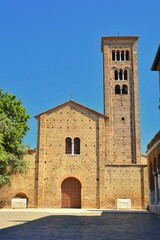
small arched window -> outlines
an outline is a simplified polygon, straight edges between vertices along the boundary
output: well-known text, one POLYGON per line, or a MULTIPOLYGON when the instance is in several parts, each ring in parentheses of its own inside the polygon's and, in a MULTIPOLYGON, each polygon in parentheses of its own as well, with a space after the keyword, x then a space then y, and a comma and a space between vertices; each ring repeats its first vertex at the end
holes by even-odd
POLYGON ((122 88, 122 94, 128 94, 128 86, 127 85, 123 85, 122 88))
POLYGON ((80 154, 80 140, 77 136, 74 140, 74 154, 80 154))
POLYGON ((122 51, 121 54, 121 61, 124 61, 124 51, 122 51))
POLYGON ((115 80, 118 80, 118 70, 115 70, 114 72, 114 76, 115 80))
POLYGON ((127 70, 124 70, 124 80, 127 80, 128 78, 127 74, 127 70))
POLYGON ((112 61, 115 61, 115 51, 112 51, 112 61))
POLYGON ((121 52, 117 51, 117 61, 120 61, 120 53, 121 52))
POLYGON ((123 80, 123 72, 121 68, 119 71, 119 80, 123 80))
POLYGON ((129 51, 127 49, 126 54, 126 59, 128 62, 129 58, 129 51))
POLYGON ((68 154, 72 154, 72 139, 68 137, 67 139, 66 137, 66 144, 65 153, 68 154))
POLYGON ((120 94, 120 85, 115 85, 115 94, 120 94))

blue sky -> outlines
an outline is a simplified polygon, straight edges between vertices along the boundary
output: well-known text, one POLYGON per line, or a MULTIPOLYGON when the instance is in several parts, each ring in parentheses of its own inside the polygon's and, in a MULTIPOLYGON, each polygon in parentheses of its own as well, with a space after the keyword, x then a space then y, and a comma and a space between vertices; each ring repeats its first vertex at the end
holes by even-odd
POLYGON ((101 36, 134 35, 139 35, 138 48, 138 62, 139 84, 140 109, 141 131, 141 143, 142 153, 145 153, 147 144, 159 129, 160 117, 160 112, 158 109, 158 100, 159 96, 158 87, 158 72, 152 72, 150 69, 160 41, 159 18, 160 0, 136 0, 132 1, 126 0, 116 0, 112 1, 104 0, 26 0, 0 0, 0 88, 11 93, 16 95, 18 99, 22 100, 23 105, 27 110, 31 117, 29 124, 30 130, 23 141, 31 147, 36 147, 37 141, 37 123, 33 116, 70 100, 72 94, 74 101, 100 112, 103 113, 103 69, 101 47, 101 36))

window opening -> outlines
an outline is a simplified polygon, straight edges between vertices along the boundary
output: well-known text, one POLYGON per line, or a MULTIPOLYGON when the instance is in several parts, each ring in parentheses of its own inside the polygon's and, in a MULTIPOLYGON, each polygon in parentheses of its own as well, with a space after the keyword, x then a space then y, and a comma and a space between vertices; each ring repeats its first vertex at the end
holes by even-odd
POLYGON ((76 137, 74 140, 74 154, 80 154, 80 139, 76 137))
POLYGON ((120 53, 121 52, 117 51, 117 61, 120 61, 120 53))
POLYGON ((118 50, 118 51, 113 50, 112 53, 112 61, 128 61, 129 59, 129 51, 128 50, 126 51, 123 50, 121 51, 118 50))
POLYGON ((129 58, 129 51, 127 49, 126 54, 126 59, 128 62, 129 58))
POLYGON ((115 70, 114 73, 115 80, 118 80, 118 74, 119 76, 118 71, 119 70, 115 70))
POLYGON ((80 139, 77 137, 73 139, 75 140, 73 140, 69 137, 67 137, 65 141, 65 154, 73 155, 76 154, 80 154, 80 139))
POLYGON ((112 60, 115 61, 115 51, 112 51, 112 60))
POLYGON ((123 85, 122 88, 122 94, 128 94, 128 86, 127 85, 123 85))
POLYGON ((66 146, 65 153, 68 154, 72 154, 72 142, 71 138, 67 137, 69 138, 66 138, 66 146))
POLYGON ((128 76, 127 75, 127 70, 124 70, 124 80, 127 80, 128 76))
POLYGON ((115 94, 120 94, 120 86, 119 85, 115 85, 115 94))
POLYGON ((124 51, 122 51, 121 54, 121 61, 124 61, 124 51))
POLYGON ((120 69, 119 74, 119 80, 123 80, 123 73, 122 69, 120 69))

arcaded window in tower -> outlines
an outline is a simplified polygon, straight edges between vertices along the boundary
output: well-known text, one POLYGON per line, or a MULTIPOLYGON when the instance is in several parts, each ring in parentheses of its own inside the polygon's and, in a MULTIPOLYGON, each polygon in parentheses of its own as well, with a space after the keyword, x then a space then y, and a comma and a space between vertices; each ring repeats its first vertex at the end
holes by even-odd
POLYGON ((125 57, 124 51, 121 51, 121 61, 124 61, 124 55, 125 57))
POLYGON ((80 140, 77 136, 74 140, 74 154, 80 154, 80 140))
POLYGON ((130 57, 129 56, 129 51, 127 49, 126 54, 126 60, 128 61, 130 57))
POLYGON ((128 86, 127 85, 123 85, 122 88, 122 94, 128 94, 128 86))
POLYGON ((114 79, 117 80, 127 80, 128 78, 128 71, 127 70, 119 69, 120 70, 115 69, 114 72, 114 79))
POLYGON ((119 79, 118 75, 119 75, 117 68, 115 71, 114 69, 114 79, 117 80, 119 79))
POLYGON ((66 137, 65 145, 66 143, 65 152, 67 154, 72 154, 72 139, 68 137, 67 139, 66 137))
POLYGON ((115 51, 112 51, 112 61, 115 61, 115 51))
POLYGON ((120 85, 115 85, 115 94, 120 94, 121 89, 120 91, 120 85))
POLYGON ((124 70, 124 80, 127 80, 128 78, 127 70, 124 70))
POLYGON ((123 80, 123 70, 121 68, 119 71, 119 80, 123 80))
POLYGON ((113 50, 112 53, 112 61, 128 61, 130 58, 129 53, 130 55, 129 50, 124 51, 126 50, 116 50, 118 51, 113 50))
POLYGON ((115 60, 120 61, 120 51, 117 51, 117 55, 116 53, 117 59, 115 60))

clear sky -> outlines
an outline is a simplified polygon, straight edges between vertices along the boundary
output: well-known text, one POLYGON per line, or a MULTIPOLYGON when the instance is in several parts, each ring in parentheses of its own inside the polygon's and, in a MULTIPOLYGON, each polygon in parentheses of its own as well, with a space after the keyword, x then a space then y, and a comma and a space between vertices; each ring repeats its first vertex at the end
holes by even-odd
POLYGON ((159 96, 158 87, 158 72, 152 72, 151 68, 160 40, 160 29, 159 25, 160 21, 160 0, 113 0, 40 0, 0 0, 0 88, 11 93, 16 95, 18 99, 22 100, 23 105, 27 110, 31 117, 29 124, 30 130, 25 138, 24 142, 31 147, 36 147, 37 141, 37 123, 34 116, 40 113, 65 102, 73 98, 76 102, 103 113, 103 69, 101 47, 101 36, 134 35, 139 35, 138 48, 138 62, 139 84, 140 108, 141 130, 141 143, 142 153, 146 152, 146 146, 160 128, 160 112, 158 109, 158 100, 159 96))

